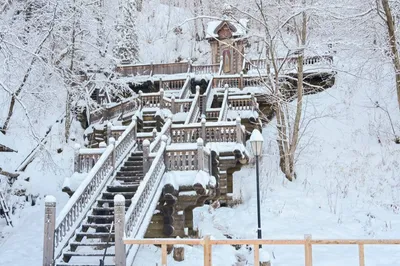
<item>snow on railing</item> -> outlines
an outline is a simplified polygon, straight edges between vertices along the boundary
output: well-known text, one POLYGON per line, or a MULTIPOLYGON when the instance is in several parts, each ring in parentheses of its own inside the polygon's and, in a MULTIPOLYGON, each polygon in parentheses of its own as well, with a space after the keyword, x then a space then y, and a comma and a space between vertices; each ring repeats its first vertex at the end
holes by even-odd
POLYGON ((223 101, 221 107, 221 111, 219 115, 218 120, 219 122, 224 121, 226 120, 228 111, 228 100, 229 88, 227 84, 225 84, 225 88, 223 101))
MULTIPOLYGON (((88 173, 94 166, 98 161, 103 153, 105 152, 106 148, 107 147, 93 148, 80 148, 80 147, 79 143, 75 146, 74 167, 74 172, 83 173, 88 173)), ((106 145, 105 142, 104 145, 106 145)))
POLYGON ((168 139, 170 135, 170 131, 172 123, 171 117, 170 119, 169 117, 163 126, 159 135, 154 139, 150 145, 149 152, 157 152, 159 149, 161 145, 161 140, 164 135, 168 137, 168 139))
MULTIPOLYGON (((152 215, 149 218, 149 213, 152 214, 160 197, 162 189, 161 180, 166 168, 164 161, 164 153, 166 146, 167 137, 165 136, 162 140, 161 146, 156 155, 151 166, 145 175, 132 199, 132 202, 125 215, 125 231, 126 237, 137 238, 143 238, 152 215)), ((136 254, 138 246, 132 245, 127 247, 127 261, 130 266, 136 254)))
POLYGON ((190 83, 191 79, 190 76, 188 76, 183 86, 179 95, 178 99, 186 99, 188 96, 190 91, 191 85, 191 81, 190 83))
POLYGON ((187 124, 195 122, 199 114, 200 110, 200 99, 199 101, 200 95, 200 87, 198 86, 196 86, 196 93, 194 98, 190 109, 187 117, 184 124, 187 124))
POLYGON ((237 126, 241 126, 240 121, 239 120, 239 125, 235 121, 217 122, 206 122, 204 117, 200 123, 192 123, 188 125, 175 124, 171 125, 171 137, 172 143, 195 143, 198 137, 203 139, 205 143, 212 142, 235 142, 242 143, 243 131, 237 126))
POLYGON ((229 110, 249 110, 254 111, 255 107, 256 97, 255 99, 254 94, 250 94, 252 95, 247 95, 229 96, 228 98, 228 102, 229 110))
POLYGON ((166 80, 160 79, 160 88, 162 88, 165 90, 181 90, 187 80, 188 79, 176 79, 166 80))
POLYGON ((219 73, 220 68, 220 64, 203 64, 201 65, 192 65, 192 72, 194 72, 196 74, 208 74, 219 73))
POLYGON ((205 92, 202 96, 203 99, 202 104, 202 112, 204 115, 206 109, 207 111, 210 105, 211 106, 213 100, 211 96, 212 95, 213 81, 214 77, 212 77, 209 82, 207 88, 205 92))
POLYGON ((143 109, 144 108, 147 107, 160 107, 161 99, 162 97, 163 99, 163 91, 161 88, 159 92, 151 93, 144 93, 141 91, 139 91, 139 99, 141 100, 143 109))
POLYGON ((118 103, 112 104, 114 105, 109 104, 109 106, 102 107, 91 112, 90 111, 89 124, 97 123, 95 122, 99 122, 102 120, 109 120, 117 117, 121 115, 122 114, 126 114, 140 109, 140 102, 137 101, 137 96, 127 98, 122 101, 118 103))
POLYGON ((55 245, 55 253, 56 257, 60 256, 62 250, 72 236, 82 220, 102 190, 109 179, 136 144, 135 140, 137 133, 136 117, 134 117, 132 122, 116 142, 109 144, 99 159, 64 207, 59 214, 56 221, 54 245, 55 245))
POLYGON ((202 170, 206 172, 206 173, 210 173, 211 169, 211 150, 204 146, 204 141, 200 138, 196 139, 197 145, 194 142, 193 145, 186 145, 184 147, 179 144, 173 144, 167 147, 165 153, 165 161, 167 171, 183 171, 202 170))

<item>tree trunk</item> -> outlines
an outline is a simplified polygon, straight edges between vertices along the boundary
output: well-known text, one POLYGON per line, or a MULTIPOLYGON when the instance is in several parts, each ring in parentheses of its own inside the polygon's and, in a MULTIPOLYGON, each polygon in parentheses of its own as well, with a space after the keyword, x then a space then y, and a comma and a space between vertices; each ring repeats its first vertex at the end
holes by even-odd
POLYGON ((388 0, 382 0, 382 5, 386 17, 386 21, 388 33, 389 43, 391 50, 392 59, 395 71, 396 89, 397 92, 398 106, 400 110, 400 60, 398 52, 397 44, 396 39, 396 31, 392 15, 390 6, 389 5, 388 0))

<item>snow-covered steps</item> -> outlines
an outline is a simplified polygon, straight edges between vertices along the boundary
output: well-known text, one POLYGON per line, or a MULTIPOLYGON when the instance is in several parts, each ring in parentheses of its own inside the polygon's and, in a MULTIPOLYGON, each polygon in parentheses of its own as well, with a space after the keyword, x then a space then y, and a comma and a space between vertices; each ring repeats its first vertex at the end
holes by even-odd
POLYGON ((141 159, 143 156, 143 152, 134 152, 128 155, 124 164, 115 175, 113 180, 108 183, 104 188, 91 210, 87 214, 78 230, 70 241, 68 246, 63 250, 62 257, 57 260, 56 266, 68 265, 72 266, 99 265, 99 261, 106 253, 105 265, 113 265, 114 247, 114 228, 111 227, 114 220, 114 196, 118 194, 124 195, 126 199, 125 203, 127 211, 143 177, 143 168, 141 159))

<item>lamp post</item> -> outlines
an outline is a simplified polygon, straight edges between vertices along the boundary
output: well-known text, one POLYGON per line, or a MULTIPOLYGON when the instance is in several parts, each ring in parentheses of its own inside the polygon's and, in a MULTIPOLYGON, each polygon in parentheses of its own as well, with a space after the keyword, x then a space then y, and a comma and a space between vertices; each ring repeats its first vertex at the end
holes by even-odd
MULTIPOLYGON (((257 228, 258 234, 258 239, 262 239, 261 224, 260 203, 260 198, 259 177, 259 157, 262 153, 263 141, 263 137, 259 130, 258 129, 254 129, 251 135, 250 140, 252 151, 256 158, 256 175, 257 195, 257 206, 258 226, 258 230, 257 228)), ((262 245, 259 245, 260 248, 262 248, 262 245)))

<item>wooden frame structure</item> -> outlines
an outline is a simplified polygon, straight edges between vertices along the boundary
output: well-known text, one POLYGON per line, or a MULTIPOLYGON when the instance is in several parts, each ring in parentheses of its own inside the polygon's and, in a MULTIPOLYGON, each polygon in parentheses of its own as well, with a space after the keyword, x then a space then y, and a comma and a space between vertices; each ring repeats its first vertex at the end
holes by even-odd
POLYGON ((268 240, 264 239, 260 240, 253 239, 253 240, 238 239, 214 240, 210 239, 210 236, 206 236, 202 239, 124 239, 125 245, 144 244, 157 245, 161 245, 162 250, 161 261, 162 261, 161 266, 167 266, 167 245, 199 245, 203 246, 204 254, 204 266, 212 266, 212 245, 253 245, 254 251, 254 265, 260 265, 259 252, 259 245, 303 245, 305 254, 305 266, 313 266, 312 249, 313 245, 358 245, 359 266, 365 266, 365 258, 364 245, 400 245, 400 239, 312 239, 312 235, 305 235, 304 239, 290 240, 268 240))

